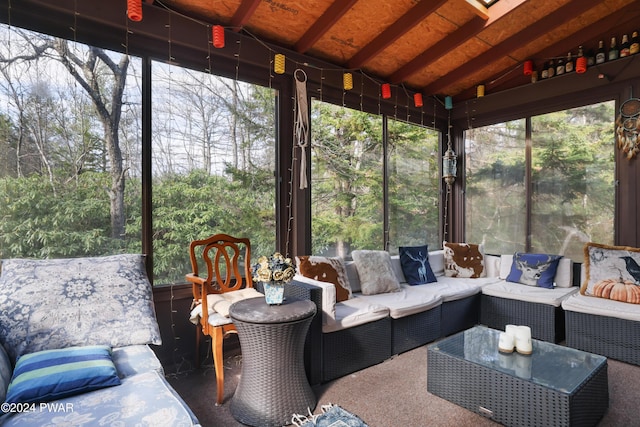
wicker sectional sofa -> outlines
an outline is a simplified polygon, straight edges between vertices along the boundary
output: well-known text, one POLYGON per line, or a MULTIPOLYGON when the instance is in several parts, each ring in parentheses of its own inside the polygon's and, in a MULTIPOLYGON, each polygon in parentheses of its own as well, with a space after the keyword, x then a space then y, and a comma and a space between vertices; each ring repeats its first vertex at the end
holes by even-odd
POLYGON ((563 259, 554 280, 562 285, 551 290, 507 282, 505 278, 512 262, 511 256, 484 255, 486 278, 468 278, 446 277, 444 273, 445 261, 443 249, 429 252, 429 263, 437 279, 437 283, 409 286, 406 282, 398 256, 391 256, 392 267, 401 287, 400 291, 371 295, 363 295, 355 262, 346 260, 345 266, 353 298, 336 303, 336 290, 333 284, 297 274, 292 283, 293 288, 303 289, 318 306, 317 324, 310 329, 306 351, 313 360, 309 377, 312 384, 326 382, 379 363, 395 355, 471 327, 479 323, 499 329, 510 323, 531 325, 534 337, 552 342, 557 341, 559 328, 565 328, 561 301, 579 290, 574 286, 573 261, 563 259))
POLYGON ((336 290, 333 284, 297 275, 293 282, 293 287, 303 287, 310 290, 312 300, 321 299, 317 311, 322 314, 320 329, 316 333, 314 349, 320 352, 321 356, 319 372, 312 376, 311 382, 326 382, 381 362, 395 355, 420 346, 444 336, 466 329, 478 323, 482 286, 497 281, 497 270, 489 268, 487 277, 475 279, 444 277, 444 253, 440 250, 429 252, 429 262, 438 282, 413 286, 407 285, 398 256, 390 257, 394 272, 401 285, 400 291, 371 295, 362 295, 356 264, 352 261, 344 262, 353 297, 345 301, 336 303, 336 290))
POLYGON ((640 365, 640 276, 637 266, 640 262, 640 248, 604 245, 595 243, 587 243, 585 247, 585 262, 582 267, 582 275, 584 279, 581 284, 580 291, 563 301, 562 305, 566 318, 566 344, 571 347, 602 355, 628 363, 640 365))

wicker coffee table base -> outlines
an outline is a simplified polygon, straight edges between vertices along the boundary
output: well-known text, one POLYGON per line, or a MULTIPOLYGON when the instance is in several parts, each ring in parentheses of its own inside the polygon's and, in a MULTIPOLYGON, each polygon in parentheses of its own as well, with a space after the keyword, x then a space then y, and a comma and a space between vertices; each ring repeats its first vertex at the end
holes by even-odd
POLYGON ((514 376, 510 375, 436 351, 428 349, 428 391, 460 406, 507 426, 592 426, 597 424, 608 408, 608 399, 607 367, 605 363, 596 371, 572 394, 563 393, 514 376))

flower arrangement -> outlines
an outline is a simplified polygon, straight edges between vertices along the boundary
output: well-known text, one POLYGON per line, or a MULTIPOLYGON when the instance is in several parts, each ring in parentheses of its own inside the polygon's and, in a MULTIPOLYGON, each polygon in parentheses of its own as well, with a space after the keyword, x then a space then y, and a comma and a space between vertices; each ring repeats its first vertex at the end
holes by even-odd
POLYGON ((262 256, 258 259, 258 263, 253 266, 253 280, 259 282, 273 282, 271 281, 287 283, 291 282, 296 272, 296 268, 291 258, 285 258, 280 252, 276 252, 269 257, 262 256))

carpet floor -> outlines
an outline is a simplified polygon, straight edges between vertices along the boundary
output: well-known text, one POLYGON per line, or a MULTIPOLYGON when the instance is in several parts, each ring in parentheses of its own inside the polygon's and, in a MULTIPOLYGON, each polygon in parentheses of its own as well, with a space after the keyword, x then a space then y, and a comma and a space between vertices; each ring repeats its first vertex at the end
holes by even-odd
MULTIPOLYGON (((320 405, 336 404, 357 415, 371 427, 425 426, 460 427, 494 426, 498 424, 482 416, 469 411, 427 392, 427 352, 425 345, 392 358, 382 363, 313 388, 319 403, 314 413, 320 413, 320 405)), ((242 358, 238 351, 229 352, 225 361, 225 399, 222 405, 215 405, 216 387, 213 366, 204 364, 201 369, 168 375, 168 380, 191 408, 204 427, 234 427, 243 425, 235 420, 230 413, 229 406, 240 376, 242 358)), ((608 411, 599 423, 598 427, 640 427, 637 404, 640 400, 640 367, 608 359, 608 374, 610 401, 608 411)))

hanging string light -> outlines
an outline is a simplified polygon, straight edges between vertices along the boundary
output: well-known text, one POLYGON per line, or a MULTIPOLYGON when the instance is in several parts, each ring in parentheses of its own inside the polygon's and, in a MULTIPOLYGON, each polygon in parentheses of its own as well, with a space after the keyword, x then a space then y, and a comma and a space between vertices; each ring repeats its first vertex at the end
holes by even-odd
POLYGON ((523 72, 525 76, 530 76, 533 72, 533 61, 531 60, 526 60, 523 65, 523 72))
POLYGON ((381 90, 382 98, 385 99, 389 99, 391 96, 391 91, 390 84, 388 83, 383 83, 381 86, 381 90))
POLYGON ((216 25, 212 26, 212 34, 213 46, 216 48, 223 48, 225 45, 225 34, 224 29, 225 28, 220 25, 216 25))
POLYGON ((445 109, 450 110, 453 108, 452 97, 450 96, 446 96, 445 99, 445 109))
POLYGON ((132 21, 138 22, 142 20, 142 0, 127 0, 127 12, 128 18, 132 21))
POLYGON ((344 73, 343 74, 343 86, 344 90, 352 90, 353 88, 353 77, 351 73, 347 72, 346 72, 344 73))
POLYGON ((421 93, 415 93, 413 97, 414 99, 414 103, 415 107, 419 108, 423 106, 423 97, 421 93))
POLYGON ((581 74, 586 72, 587 68, 587 58, 583 55, 583 51, 582 46, 579 46, 578 57, 576 61, 576 65, 575 69, 576 73, 581 74))
POLYGON ((481 84, 477 86, 477 98, 479 98, 484 97, 485 93, 485 85, 481 84))
POLYGON ((283 74, 285 71, 285 55, 283 54, 279 54, 279 53, 274 55, 274 72, 277 74, 283 74))

